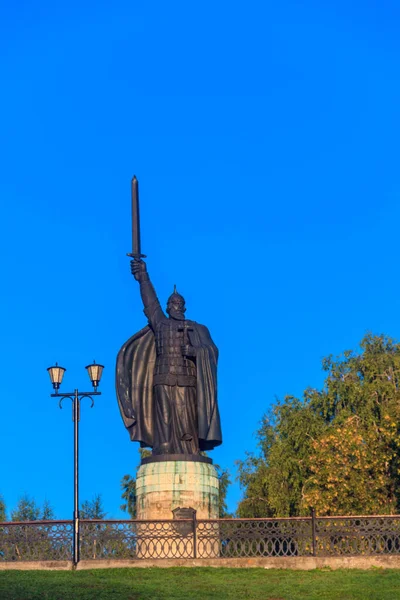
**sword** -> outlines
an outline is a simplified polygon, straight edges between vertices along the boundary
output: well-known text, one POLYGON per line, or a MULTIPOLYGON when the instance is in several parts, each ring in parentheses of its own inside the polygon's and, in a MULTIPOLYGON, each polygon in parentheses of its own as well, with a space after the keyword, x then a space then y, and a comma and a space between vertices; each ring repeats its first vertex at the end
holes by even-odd
POLYGON ((134 258, 135 260, 139 260, 147 256, 141 253, 140 225, 139 200, 138 180, 135 175, 131 181, 131 195, 132 217, 132 253, 128 253, 127 256, 134 258))
POLYGON ((186 346, 191 346, 190 342, 189 333, 193 331, 193 327, 189 326, 186 320, 185 319, 182 326, 178 327, 178 331, 182 331, 183 333, 183 345, 186 346))

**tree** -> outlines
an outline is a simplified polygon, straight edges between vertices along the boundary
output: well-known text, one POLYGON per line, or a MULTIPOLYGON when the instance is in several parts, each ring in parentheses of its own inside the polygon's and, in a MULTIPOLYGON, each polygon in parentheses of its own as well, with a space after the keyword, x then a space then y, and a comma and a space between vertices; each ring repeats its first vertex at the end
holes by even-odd
MULTIPOLYGON (((46 557, 52 555, 55 541, 52 537, 52 525, 39 523, 34 527, 17 527, 13 532, 15 543, 15 552, 19 559, 23 557, 28 561, 33 555, 46 557)), ((11 513, 11 520, 15 522, 18 521, 41 521, 54 519, 54 511, 49 503, 46 499, 42 506, 38 505, 34 499, 25 493, 18 501, 16 507, 11 513)))
POLYGON ((243 500, 239 503, 238 512, 239 517, 299 516, 304 478, 307 471, 307 463, 313 437, 317 436, 323 427, 323 420, 311 410, 306 401, 302 402, 296 398, 287 396, 283 403, 274 406, 269 415, 265 416, 257 433, 259 451, 259 455, 248 454, 244 461, 238 461, 239 481, 245 492, 243 500))
POLYGON ((55 518, 54 510, 47 499, 46 498, 42 506, 41 513, 41 519, 44 520, 54 520, 55 518))
POLYGON ((238 508, 239 516, 294 516, 307 514, 313 505, 321 514, 392 512, 400 507, 399 488, 400 459, 399 444, 400 391, 400 345, 387 336, 367 334, 361 342, 359 352, 346 351, 336 359, 330 356, 322 361, 323 370, 327 373, 323 390, 306 389, 301 400, 289 396, 272 408, 271 414, 265 417, 258 432, 258 455, 249 454, 244 461, 239 461, 239 480, 244 490, 244 497, 238 508))
POLYGON ((11 521, 26 521, 47 520, 54 519, 54 510, 46 499, 41 508, 35 500, 25 493, 18 501, 15 509, 11 513, 11 521))
POLYGON ((131 519, 136 519, 136 479, 130 475, 126 473, 123 477, 121 481, 122 498, 124 502, 120 507, 121 510, 128 513, 131 519))
POLYGON ((101 494, 97 494, 90 500, 85 500, 81 505, 80 514, 80 518, 85 519, 104 519, 107 514, 104 509, 103 504, 102 498, 101 494))
POLYGON ((232 517, 232 514, 228 512, 228 508, 227 506, 226 499, 228 488, 231 483, 230 475, 228 469, 223 469, 218 465, 214 465, 217 471, 219 482, 219 518, 227 518, 232 517))
POLYGON ((2 495, 0 495, 0 522, 5 521, 6 521, 6 505, 4 499, 2 495))
POLYGON ((387 414, 379 428, 372 426, 366 427, 358 416, 349 417, 340 424, 331 424, 321 437, 313 442, 314 451, 310 456, 310 470, 312 474, 305 483, 303 490, 303 503, 306 507, 313 506, 319 514, 332 515, 369 513, 382 514, 394 513, 396 509, 396 500, 394 492, 395 483, 391 477, 389 466, 398 449, 397 426, 387 414))
MULTIPOLYGON (((122 498, 124 502, 120 507, 121 510, 128 513, 131 519, 136 519, 137 512, 136 509, 136 478, 128 474, 123 476, 121 482, 122 498)), ((139 450, 141 460, 142 459, 151 456, 151 451, 147 449, 141 448, 139 450)))

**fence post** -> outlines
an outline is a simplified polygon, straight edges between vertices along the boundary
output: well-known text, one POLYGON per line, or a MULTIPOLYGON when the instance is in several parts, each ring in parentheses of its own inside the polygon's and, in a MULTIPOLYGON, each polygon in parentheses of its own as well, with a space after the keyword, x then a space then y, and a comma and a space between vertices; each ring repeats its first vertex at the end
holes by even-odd
POLYGON ((315 556, 317 555, 316 531, 316 512, 314 508, 311 509, 312 527, 312 555, 315 556))
POLYGON ((195 509, 193 512, 193 558, 196 559, 197 557, 197 519, 196 514, 197 516, 197 512, 195 509))

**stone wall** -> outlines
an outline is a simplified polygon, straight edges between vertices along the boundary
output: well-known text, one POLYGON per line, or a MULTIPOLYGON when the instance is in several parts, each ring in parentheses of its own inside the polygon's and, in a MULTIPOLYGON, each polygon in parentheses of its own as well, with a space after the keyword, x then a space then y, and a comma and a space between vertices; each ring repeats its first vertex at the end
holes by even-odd
MULTIPOLYGON (((334 570, 339 569, 360 569, 364 570, 373 568, 390 569, 400 569, 400 556, 371 556, 356 557, 345 556, 341 557, 293 557, 218 559, 175 559, 153 560, 149 559, 135 560, 114 560, 82 561, 76 566, 76 570, 115 568, 142 568, 157 567, 162 568, 177 567, 252 568, 275 569, 309 570, 326 568, 334 570)), ((73 564, 69 561, 18 561, 14 562, 0 562, 0 570, 73 570, 73 564)))

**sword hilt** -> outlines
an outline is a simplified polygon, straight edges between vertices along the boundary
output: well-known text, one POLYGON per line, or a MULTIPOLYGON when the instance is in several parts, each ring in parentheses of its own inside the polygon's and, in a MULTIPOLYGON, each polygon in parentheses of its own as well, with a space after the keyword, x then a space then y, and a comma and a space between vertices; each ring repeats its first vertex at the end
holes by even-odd
POLYGON ((147 258, 147 255, 141 254, 127 253, 127 256, 135 259, 136 260, 140 260, 142 258, 147 258))
POLYGON ((189 331, 193 331, 193 327, 192 327, 188 324, 187 323, 185 319, 183 326, 182 324, 182 327, 178 327, 178 331, 182 331, 183 332, 184 344, 187 345, 188 345, 190 341, 189 338, 189 331))

